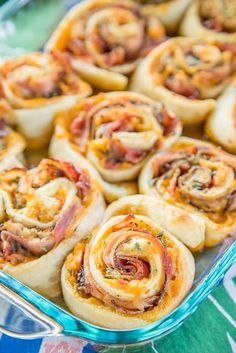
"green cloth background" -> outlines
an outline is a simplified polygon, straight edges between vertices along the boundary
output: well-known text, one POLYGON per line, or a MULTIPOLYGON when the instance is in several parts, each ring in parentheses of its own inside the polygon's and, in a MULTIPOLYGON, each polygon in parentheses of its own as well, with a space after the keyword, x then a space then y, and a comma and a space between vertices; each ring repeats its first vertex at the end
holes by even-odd
MULTIPOLYGON (((158 341, 151 347, 137 347, 136 352, 142 352, 147 353, 155 351, 161 353, 236 353, 236 264, 229 272, 225 278, 224 283, 214 291, 206 301, 202 303, 196 312, 178 329, 172 333, 158 341)), ((33 0, 24 10, 14 15, 9 19, 0 23, 0 60, 11 56, 18 55, 22 52, 36 50, 42 48, 46 40, 61 17, 62 17, 66 7, 65 3, 73 4, 73 1, 51 0, 33 0)), ((110 349, 106 352, 126 352, 126 349, 110 349)), ((46 349, 43 343, 39 353, 46 353, 46 349)), ((4 2, 0 0, 0 5, 4 2)))

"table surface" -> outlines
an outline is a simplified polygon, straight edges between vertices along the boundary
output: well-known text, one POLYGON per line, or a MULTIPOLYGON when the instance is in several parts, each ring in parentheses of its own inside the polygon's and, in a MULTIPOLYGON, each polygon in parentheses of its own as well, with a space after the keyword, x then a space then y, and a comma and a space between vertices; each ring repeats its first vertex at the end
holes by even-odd
MULTIPOLYGON (((152 347, 142 348, 138 349, 137 353, 151 353, 149 352, 163 353, 236 353, 236 263, 227 273, 221 285, 212 292, 208 299, 203 302, 196 311, 182 326, 172 333, 156 342, 152 347)), ((43 340, 36 340, 26 341, 15 339, 2 335, 0 339, 0 353, 91 353, 95 351, 91 346, 83 344, 79 339, 67 338, 47 338, 43 340)), ((124 353, 126 349, 118 349, 114 350, 108 349, 105 353, 124 353)))
MULTIPOLYGON (((207 300, 203 302, 195 313, 177 330, 165 337, 157 341, 153 347, 152 352, 165 353, 236 353, 236 263, 227 274, 221 286, 214 290, 207 300)), ((42 45, 51 26, 52 20, 55 21, 62 10, 64 1, 62 0, 56 0, 44 1, 42 0, 37 2, 37 6, 31 8, 16 18, 13 23, 6 22, 5 27, 1 28, 0 37, 0 52, 1 56, 10 56, 21 49, 17 45, 24 43, 24 50, 30 50, 35 49, 42 45), (34 32, 27 29, 32 27, 32 20, 33 18, 34 32), (32 38, 32 33, 37 33, 37 38, 32 38), (9 49, 14 48, 14 53, 9 49), (5 44, 12 46, 7 48, 5 44), (46 12, 48 16, 43 16, 46 12), (44 20, 42 24, 42 17, 44 20)), ((68 338, 48 338, 43 340, 36 340, 26 341, 15 339, 2 335, 0 338, 0 353, 90 353, 94 351, 89 344, 85 346, 80 340, 68 338)), ((152 350, 148 348, 139 348, 138 352, 148 353, 152 350)), ((125 349, 120 349, 115 352, 125 352, 125 349)), ((4 1, 0 0, 0 5, 4 1)))

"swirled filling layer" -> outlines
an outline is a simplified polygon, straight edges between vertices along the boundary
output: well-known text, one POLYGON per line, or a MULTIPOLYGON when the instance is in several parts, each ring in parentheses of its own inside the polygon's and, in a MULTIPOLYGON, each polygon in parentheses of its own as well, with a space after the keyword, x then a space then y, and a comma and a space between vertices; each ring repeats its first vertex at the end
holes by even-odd
POLYGON ((176 43, 174 41, 170 42, 161 56, 156 62, 154 61, 150 70, 153 74, 153 78, 157 85, 162 85, 175 93, 191 99, 199 99, 214 98, 222 91, 217 89, 233 75, 236 69, 236 62, 235 58, 236 48, 234 44, 207 43, 201 40, 197 41, 186 40, 176 43))
POLYGON ((81 242, 75 247, 74 252, 68 256, 66 263, 68 279, 75 289, 77 291, 86 298, 93 298, 98 300, 120 312, 133 315, 142 313, 159 305, 168 291, 169 289, 169 295, 176 291, 175 285, 180 279, 178 275, 178 251, 176 247, 164 233, 146 222, 138 216, 128 215, 111 226, 103 228, 88 241, 81 242))
POLYGON ((234 158, 215 148, 198 146, 192 146, 182 150, 170 153, 168 152, 164 153, 153 162, 153 178, 150 182, 153 187, 161 194, 163 198, 172 203, 180 205, 189 204, 200 211, 205 213, 213 219, 220 222, 225 217, 231 213, 235 215, 236 207, 236 164, 234 158))
POLYGON ((0 201, 1 205, 0 224, 0 267, 8 262, 14 265, 40 256, 45 254, 67 237, 71 236, 75 227, 77 218, 82 208, 88 201, 91 188, 89 176, 84 172, 73 167, 70 163, 55 160, 43 159, 36 168, 29 170, 21 168, 15 168, 2 173, 0 177, 0 201))
POLYGON ((113 70, 124 73, 129 73, 133 70, 133 66, 129 66, 129 64, 133 65, 137 60, 145 55, 154 47, 162 42, 165 38, 165 31, 159 20, 152 18, 151 20, 143 15, 141 8, 137 5, 123 2, 119 2, 115 3, 107 2, 107 4, 100 5, 96 3, 85 11, 79 18, 75 20, 71 30, 69 38, 63 50, 64 54, 69 57, 78 58, 87 63, 91 63, 97 66, 113 70))
POLYGON ((161 147, 165 139, 175 134, 176 130, 179 125, 179 120, 168 111, 163 105, 155 104, 149 104, 143 100, 134 99, 124 96, 120 96, 106 99, 102 95, 92 99, 87 99, 77 111, 71 113, 75 117, 72 121, 70 128, 70 132, 73 140, 79 147, 82 153, 86 153, 90 152, 94 154, 102 166, 107 169, 124 168, 140 163, 151 151, 161 147))
POLYGON ((236 2, 233 0, 199 0, 199 13, 201 17, 202 23, 205 27, 211 30, 218 32, 222 32, 235 33, 236 31, 236 2))

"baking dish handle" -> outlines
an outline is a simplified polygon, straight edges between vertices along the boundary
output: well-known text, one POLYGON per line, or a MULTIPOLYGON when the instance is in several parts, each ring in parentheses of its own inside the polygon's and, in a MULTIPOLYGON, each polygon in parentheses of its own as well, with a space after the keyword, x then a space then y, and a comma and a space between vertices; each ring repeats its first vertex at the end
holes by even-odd
POLYGON ((61 326, 52 319, 44 314, 43 313, 6 286, 1 283, 1 279, 5 276, 0 272, 0 332, 13 337, 25 339, 33 339, 40 338, 51 335, 56 335, 60 334, 64 330, 61 326))

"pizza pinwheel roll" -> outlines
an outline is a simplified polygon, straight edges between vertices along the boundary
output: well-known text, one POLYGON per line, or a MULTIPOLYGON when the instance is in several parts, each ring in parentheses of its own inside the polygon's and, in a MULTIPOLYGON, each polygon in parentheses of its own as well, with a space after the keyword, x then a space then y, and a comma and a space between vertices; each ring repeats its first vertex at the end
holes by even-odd
POLYGON ((65 65, 63 66, 51 56, 47 54, 34 52, 36 53, 26 54, 18 58, 10 59, 0 66, 0 70, 2 89, 5 97, 14 109, 14 118, 19 130, 26 138, 31 148, 39 148, 48 144, 53 127, 53 119, 56 112, 69 108, 80 99, 87 96, 92 93, 91 87, 85 82, 80 79, 77 75, 72 73, 65 65))
POLYGON ((154 47, 165 39, 165 32, 164 28, 157 18, 143 15, 142 8, 132 1, 96 0, 88 0, 79 4, 70 11, 61 22, 49 41, 46 46, 46 50, 64 58, 87 82, 100 89, 105 90, 122 90, 126 88, 128 81, 127 77, 135 68, 140 58, 144 56, 154 47))
POLYGON ((86 168, 93 169, 92 174, 96 174, 95 178, 99 181, 106 197, 109 202, 120 197, 137 192, 135 181, 142 166, 149 156, 151 152, 169 147, 180 135, 182 130, 180 120, 171 114, 166 107, 142 95, 130 92, 114 92, 99 94, 90 98, 84 99, 68 111, 57 116, 55 132, 50 147, 50 155, 54 158, 59 158, 83 165, 88 162, 84 160, 83 156, 87 158, 91 166, 86 168))
POLYGON ((177 239, 148 217, 139 215, 128 214, 116 216, 109 219, 93 232, 91 239, 77 243, 73 251, 68 256, 62 270, 62 289, 65 302, 71 311, 82 319, 103 327, 114 329, 128 329, 146 325, 155 321, 166 315, 179 305, 192 286, 195 270, 194 259, 189 250, 177 239))
POLYGON ((168 32, 172 33, 175 32, 188 6, 191 2, 191 0, 138 0, 136 1, 142 4, 144 13, 148 15, 155 16, 163 23, 168 32))
POLYGON ((181 35, 189 37, 210 38, 225 42, 232 43, 236 43, 236 4, 235 0, 197 0, 193 1, 191 5, 187 11, 181 25, 180 32, 181 35))
POLYGON ((136 71, 131 82, 131 90, 146 94, 152 98, 167 104, 170 109, 181 119, 184 124, 201 123, 215 107, 215 99, 225 88, 236 69, 235 53, 234 51, 236 47, 230 45, 197 39, 185 38, 178 37, 170 39, 156 48, 141 62, 136 71))
POLYGON ((6 169, 13 167, 21 167, 24 160, 23 152, 26 146, 25 142, 22 136, 18 133, 12 130, 6 123, 6 121, 11 122, 12 110, 5 100, 0 98, 0 172, 6 169))
POLYGON ((236 101, 236 86, 231 84, 220 97, 217 102, 216 110, 212 113, 207 121, 206 125, 205 130, 210 139, 220 145, 225 149, 230 152, 236 154, 236 101))
POLYGON ((227 153, 212 145, 201 141, 182 137, 167 151, 154 155, 144 167, 140 175, 139 182, 140 192, 145 194, 154 196, 161 200, 165 201, 178 209, 185 210, 187 215, 191 213, 201 218, 205 225, 205 246, 213 246, 220 242, 227 236, 236 230, 236 157, 227 153))
POLYGON ((97 187, 96 182, 91 179, 87 171, 75 167, 70 163, 58 160, 44 159, 34 169, 16 168, 10 169, 0 174, 0 223, 0 268, 9 273, 41 294, 49 298, 56 298, 60 293, 60 272, 65 257, 75 244, 79 240, 89 232, 98 224, 103 216, 104 209, 103 198, 97 187))

